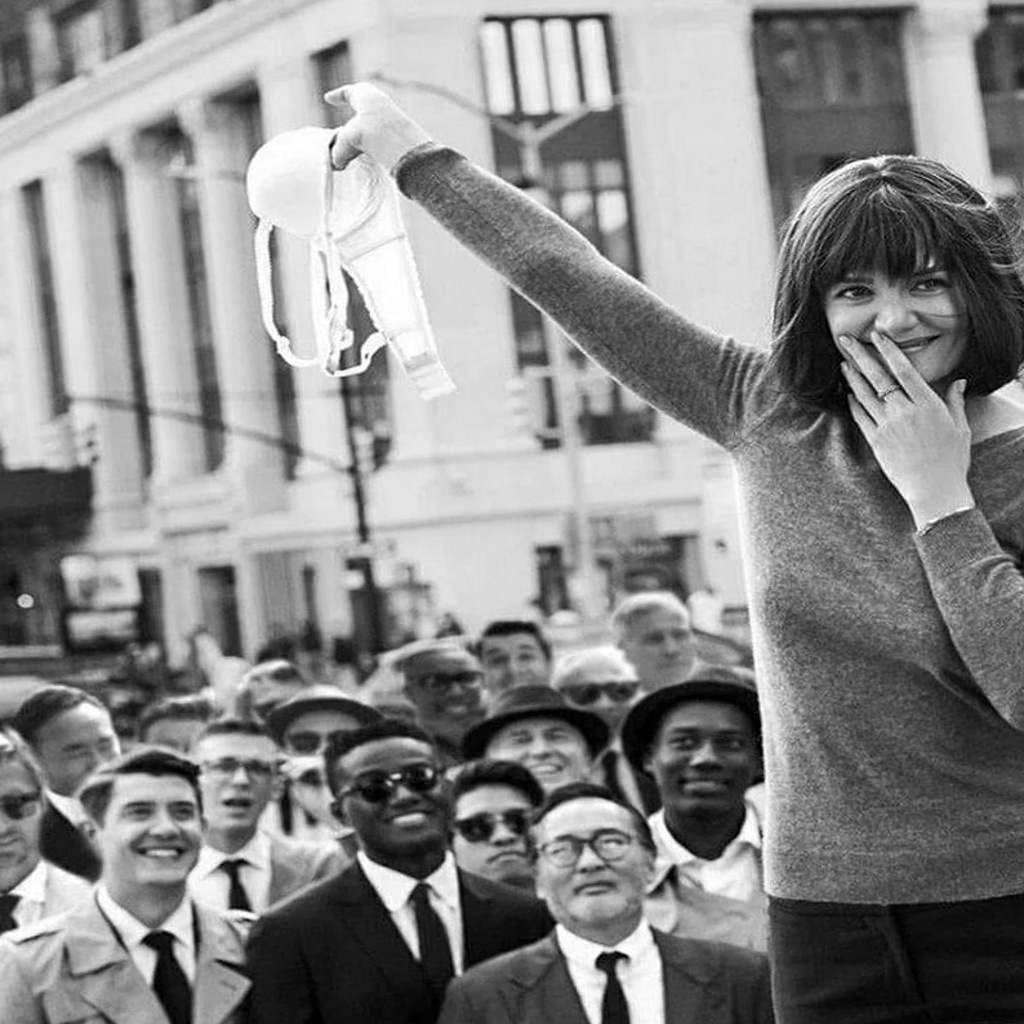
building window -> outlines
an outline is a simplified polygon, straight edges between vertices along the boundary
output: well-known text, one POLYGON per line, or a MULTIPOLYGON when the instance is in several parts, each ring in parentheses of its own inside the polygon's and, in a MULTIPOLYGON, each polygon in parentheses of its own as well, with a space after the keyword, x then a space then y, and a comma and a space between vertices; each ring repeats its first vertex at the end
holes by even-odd
POLYGON ((66 389, 56 291, 47 221, 44 187, 42 181, 35 181, 23 187, 22 191, 30 244, 35 286, 47 369, 49 413, 50 419, 68 413, 69 404, 66 389))
MULTIPOLYGON (((182 242, 191 339, 197 386, 198 410, 202 420, 204 467, 207 472, 215 471, 223 462, 225 447, 223 414, 202 234, 199 183, 191 177, 177 177, 175 181, 176 202, 182 242)), ((192 145, 187 136, 178 129, 167 130, 165 141, 169 162, 191 168, 195 163, 192 145)))
POLYGON ((108 51, 101 5, 95 0, 86 0, 65 9, 55 16, 54 22, 60 66, 60 80, 63 82, 92 71, 106 59, 108 51))
POLYGON ((755 54, 771 192, 776 221, 781 224, 818 177, 851 159, 880 153, 910 154, 914 146, 902 46, 903 13, 874 12, 833 14, 803 14, 787 12, 755 15, 755 54))
MULTIPOLYGON (((294 368, 275 355, 272 359, 273 393, 284 474, 287 480, 296 479, 301 442, 294 375, 294 368)), ((254 93, 234 102, 237 108, 248 160, 264 142, 260 96, 254 93)), ((280 266, 276 234, 272 234, 270 240, 271 251, 272 287, 275 298, 275 316, 280 332, 288 337, 286 294, 280 279, 280 266)))
POLYGON ((1014 205, 1019 212, 1024 191, 1024 52, 1024 8, 990 9, 988 24, 976 43, 977 65, 996 193, 1007 205, 1014 205))
POLYGON ((27 36, 18 35, 3 42, 0 46, 0 114, 5 114, 22 106, 33 97, 33 84, 31 73, 30 51, 27 36))
MULTIPOLYGON (((375 356, 366 372, 347 379, 347 410, 351 426, 372 439, 373 466, 378 467, 386 461, 392 447, 393 421, 390 382, 390 355, 386 350, 375 356)), ((354 78, 349 45, 343 42, 315 55, 317 82, 320 94, 354 78)), ((348 320, 355 337, 355 343, 349 351, 351 357, 357 360, 363 343, 376 329, 362 296, 353 280, 345 274, 348 291, 348 320)), ((330 128, 341 124, 340 110, 323 103, 322 108, 323 123, 330 128)))
MULTIPOLYGON (((532 161, 524 146, 492 124, 492 140, 499 175, 516 184, 541 190, 552 209, 583 233, 603 254, 627 272, 639 277, 622 116, 615 100, 618 90, 610 23, 605 17, 488 18, 480 28, 480 44, 488 111, 507 125, 538 128, 558 117, 580 111, 580 115, 544 142, 532 161), (533 180, 539 165, 540 180, 533 180)), ((586 444, 650 441, 655 424, 655 412, 609 377, 601 374, 574 348, 570 357, 581 374, 578 429, 586 444)), ((510 293, 519 369, 548 366, 549 339, 541 313, 515 293, 510 293)), ((543 445, 557 446, 557 414, 552 383, 547 383, 543 445)))

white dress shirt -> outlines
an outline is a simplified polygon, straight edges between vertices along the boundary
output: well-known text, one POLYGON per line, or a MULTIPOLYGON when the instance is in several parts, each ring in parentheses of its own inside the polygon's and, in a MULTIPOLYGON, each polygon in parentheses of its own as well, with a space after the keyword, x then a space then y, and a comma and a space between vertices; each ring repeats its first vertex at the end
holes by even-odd
POLYGON ((118 934, 131 959, 149 986, 152 986, 157 962, 157 953, 142 941, 152 931, 166 931, 174 937, 173 952, 190 983, 194 984, 196 972, 195 926, 192 902, 186 897, 176 910, 157 928, 151 928, 140 921, 113 900, 102 882, 96 889, 96 900, 101 911, 118 934))
POLYGON ((10 890, 10 894, 19 897, 19 901, 12 914, 13 919, 20 928, 41 920, 44 914, 48 865, 41 859, 32 871, 20 882, 10 890))
POLYGON ((677 841, 668 830, 664 809, 650 816, 649 822, 659 853, 675 865, 681 879, 701 890, 747 902, 758 899, 763 892, 760 820, 752 803, 747 800, 745 817, 738 834, 715 860, 706 860, 697 856, 677 841))
POLYGON ((414 889, 421 881, 429 887, 430 904, 437 913, 448 935, 455 975, 460 975, 463 970, 463 927, 458 878, 454 858, 449 851, 441 865, 434 873, 421 880, 407 876, 373 861, 361 850, 355 855, 368 880, 380 898, 414 957, 420 961, 419 938, 411 896, 414 889))
POLYGON ((603 1000, 609 977, 596 966, 597 957, 604 952, 620 952, 629 958, 618 963, 616 972, 624 993, 632 1022, 636 1024, 665 1024, 665 992, 663 964, 649 924, 643 919, 635 931, 612 948, 599 945, 574 934, 560 924, 555 927, 556 941, 566 960, 569 974, 581 1001, 589 1024, 601 1024, 603 1000))
POLYGON ((89 817, 84 807, 76 797, 66 796, 47 790, 46 795, 50 803, 66 818, 76 827, 80 827, 85 822, 89 821, 89 817))
POLYGON ((253 912, 261 913, 268 908, 271 876, 271 848, 270 837, 258 830, 250 841, 234 853, 225 853, 206 844, 202 845, 197 863, 189 877, 189 890, 197 900, 227 911, 229 904, 230 880, 228 873, 220 866, 227 860, 241 860, 245 862, 239 869, 239 877, 248 897, 253 912))

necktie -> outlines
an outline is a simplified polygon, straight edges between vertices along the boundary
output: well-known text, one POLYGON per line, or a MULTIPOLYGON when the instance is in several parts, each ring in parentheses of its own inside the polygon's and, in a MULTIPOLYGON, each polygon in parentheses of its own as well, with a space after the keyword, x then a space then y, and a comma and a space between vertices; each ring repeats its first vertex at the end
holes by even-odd
POLYGON ((419 938, 420 962, 431 986, 440 997, 454 973, 454 969, 448 935, 443 923, 431 904, 429 898, 430 887, 420 882, 414 889, 411 896, 419 938))
POLYGON ((171 1024, 192 1024, 192 993, 190 984, 181 966, 173 953, 174 936, 164 931, 152 931, 142 941, 157 953, 157 961, 152 986, 155 994, 162 1005, 171 1024))
POLYGON ((235 910, 252 911, 252 906, 247 892, 241 881, 240 874, 240 868, 248 862, 243 859, 229 859, 222 862, 221 867, 229 877, 229 886, 228 909, 235 910))
POLYGON ((0 934, 12 930, 19 926, 13 915, 13 914, 22 897, 14 894, 7 893, 0 896, 0 934))
POLYGON ((596 960, 596 967, 607 975, 608 979, 602 1001, 601 1024, 631 1024, 628 1006, 616 969, 618 962, 630 959, 625 954, 613 951, 599 954, 596 960))

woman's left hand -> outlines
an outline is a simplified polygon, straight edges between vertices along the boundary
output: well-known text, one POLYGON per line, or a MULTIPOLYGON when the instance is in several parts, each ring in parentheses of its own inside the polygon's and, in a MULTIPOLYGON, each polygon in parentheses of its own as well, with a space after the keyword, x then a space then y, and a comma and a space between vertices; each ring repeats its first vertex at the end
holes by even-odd
POLYGON ((965 380, 951 382, 943 399, 923 378, 905 354, 889 338, 877 332, 871 332, 877 358, 873 358, 864 343, 846 334, 839 341, 846 358, 841 367, 852 392, 848 397, 851 414, 872 449, 880 467, 905 500, 918 528, 928 521, 974 504, 967 478, 970 461, 971 433, 965 410, 964 393, 965 380))

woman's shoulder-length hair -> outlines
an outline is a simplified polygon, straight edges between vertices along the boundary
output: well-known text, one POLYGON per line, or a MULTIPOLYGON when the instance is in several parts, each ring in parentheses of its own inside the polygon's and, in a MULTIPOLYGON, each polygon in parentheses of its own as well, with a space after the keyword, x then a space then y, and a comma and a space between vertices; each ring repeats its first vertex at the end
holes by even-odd
POLYGON ((811 189, 786 226, 780 248, 773 315, 772 365, 782 391, 801 402, 826 410, 846 410, 846 389, 839 369, 840 358, 830 334, 823 303, 826 290, 853 272, 880 272, 892 280, 906 280, 932 267, 947 272, 964 302, 968 343, 954 376, 967 380, 967 394, 988 394, 1016 378, 1024 361, 1024 285, 1021 278, 1020 230, 991 201, 952 170, 935 161, 911 156, 881 156, 851 161, 822 178, 811 189))

